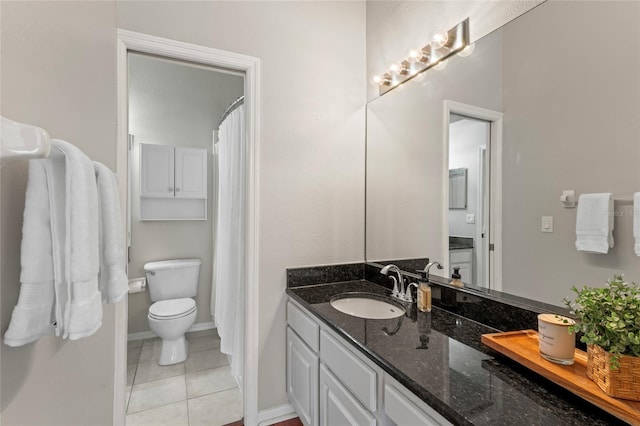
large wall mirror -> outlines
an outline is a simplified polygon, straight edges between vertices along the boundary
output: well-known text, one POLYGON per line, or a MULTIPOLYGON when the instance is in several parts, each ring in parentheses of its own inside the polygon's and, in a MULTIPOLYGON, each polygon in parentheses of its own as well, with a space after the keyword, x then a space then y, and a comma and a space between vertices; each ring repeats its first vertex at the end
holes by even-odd
POLYGON ((431 272, 449 276, 453 267, 458 267, 467 285, 506 293, 559 306, 574 286, 601 285, 614 274, 623 273, 628 280, 640 281, 640 259, 634 254, 633 207, 629 202, 615 202, 614 247, 606 254, 589 254, 575 250, 577 208, 564 208, 559 198, 564 190, 575 190, 577 194, 607 192, 626 198, 640 190, 640 26, 640 2, 577 2, 547 1, 476 42, 472 55, 451 57, 443 70, 432 69, 367 104, 366 261, 380 263, 399 260, 431 258, 446 265, 445 270, 431 272), (466 196, 456 194, 456 208, 450 208, 450 171, 465 169, 466 196))

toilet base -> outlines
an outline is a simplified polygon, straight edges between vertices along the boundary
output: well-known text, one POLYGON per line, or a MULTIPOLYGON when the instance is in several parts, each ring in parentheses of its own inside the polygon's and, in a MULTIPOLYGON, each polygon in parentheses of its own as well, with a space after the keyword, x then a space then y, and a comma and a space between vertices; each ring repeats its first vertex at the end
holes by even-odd
POLYGON ((186 339, 184 335, 174 340, 162 339, 161 354, 158 363, 160 365, 171 365, 183 362, 187 359, 188 355, 189 342, 186 339))

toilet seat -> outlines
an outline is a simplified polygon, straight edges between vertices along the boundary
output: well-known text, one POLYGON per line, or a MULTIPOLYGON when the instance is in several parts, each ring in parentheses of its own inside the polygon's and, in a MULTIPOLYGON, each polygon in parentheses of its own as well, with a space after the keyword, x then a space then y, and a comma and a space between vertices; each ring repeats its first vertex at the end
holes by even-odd
POLYGON ((179 299, 164 300, 153 303, 150 307, 148 317, 158 320, 167 320, 180 318, 188 315, 196 311, 196 304, 194 299, 190 298, 183 298, 179 299))

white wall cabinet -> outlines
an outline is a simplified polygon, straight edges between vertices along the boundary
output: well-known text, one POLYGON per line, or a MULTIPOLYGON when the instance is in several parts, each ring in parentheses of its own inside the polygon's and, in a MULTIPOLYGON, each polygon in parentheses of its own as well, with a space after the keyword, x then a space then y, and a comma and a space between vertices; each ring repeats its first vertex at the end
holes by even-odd
POLYGON ((287 307, 287 391, 290 401, 305 426, 450 426, 451 423, 377 366, 340 337, 294 301, 289 300, 287 307))
POLYGON ((140 220, 205 220, 207 216, 207 150, 200 148, 178 147, 150 144, 140 144, 140 220))

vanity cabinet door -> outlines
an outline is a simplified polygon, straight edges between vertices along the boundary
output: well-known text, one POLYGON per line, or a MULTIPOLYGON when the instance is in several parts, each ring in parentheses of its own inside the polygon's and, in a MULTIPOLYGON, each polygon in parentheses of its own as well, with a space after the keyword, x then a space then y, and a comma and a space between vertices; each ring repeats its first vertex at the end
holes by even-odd
POLYGON ((202 199, 207 197, 207 149, 193 148, 175 147, 175 198, 181 198, 202 199))
POLYGON ((375 426, 377 422, 376 418, 361 405, 356 398, 351 395, 335 377, 324 364, 320 364, 320 426, 375 426))
POLYGON ((140 180, 140 196, 148 198, 174 198, 174 146, 169 146, 146 144, 140 144, 141 173, 140 180))
POLYGON ((318 379, 319 357, 312 351, 307 346, 290 327, 287 327, 287 393, 290 401, 305 426, 318 426, 318 379))

